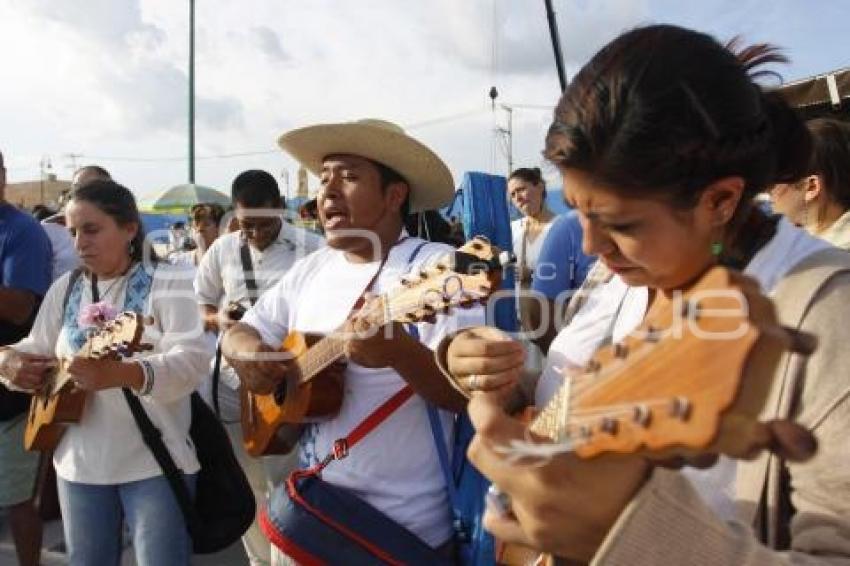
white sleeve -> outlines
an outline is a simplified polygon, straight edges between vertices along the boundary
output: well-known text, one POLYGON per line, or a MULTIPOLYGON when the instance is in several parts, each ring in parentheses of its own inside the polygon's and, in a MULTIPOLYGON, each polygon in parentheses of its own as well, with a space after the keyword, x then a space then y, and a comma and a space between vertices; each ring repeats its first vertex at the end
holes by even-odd
POLYGON ((288 299, 290 286, 288 284, 290 276, 285 276, 280 281, 263 293, 255 305, 247 311, 240 321, 250 326, 258 332, 263 342, 270 346, 277 347, 289 333, 289 308, 288 299))
POLYGON ((194 282, 194 289, 197 295, 196 303, 202 305, 209 305, 218 308, 224 293, 224 287, 222 275, 221 255, 224 241, 220 239, 215 242, 212 245, 203 256, 198 267, 194 282))
POLYGON ((188 278, 156 277, 152 285, 150 300, 150 313, 154 319, 153 326, 146 327, 144 339, 153 343, 154 349, 151 353, 140 357, 151 364, 154 375, 154 384, 150 394, 150 399, 164 403, 173 402, 186 396, 196 389, 207 374, 213 353, 210 342, 205 338, 195 294, 188 278))

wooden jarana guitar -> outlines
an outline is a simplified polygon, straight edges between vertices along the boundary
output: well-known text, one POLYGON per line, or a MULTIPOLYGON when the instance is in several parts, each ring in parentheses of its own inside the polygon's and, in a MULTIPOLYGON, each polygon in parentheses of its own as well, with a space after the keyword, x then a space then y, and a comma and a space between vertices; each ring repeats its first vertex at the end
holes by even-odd
MULTIPOLYGON (((279 441, 277 434, 283 424, 300 424, 308 417, 330 416, 337 413, 342 403, 343 385, 323 370, 343 356, 344 342, 341 329, 322 338, 314 338, 292 331, 285 339, 280 349, 291 361, 287 381, 270 394, 262 395, 249 392, 246 387, 241 387, 243 440, 246 451, 253 456, 283 452, 291 447, 279 441)), ((437 314, 448 312, 450 308, 469 306, 485 300, 501 283, 501 265, 498 257, 499 251, 484 238, 476 237, 457 250, 445 255, 400 283, 399 287, 368 302, 357 314, 373 328, 379 328, 390 322, 407 323, 433 319, 437 314)))
MULTIPOLYGON (((591 458, 604 453, 636 453, 655 460, 678 456, 690 457, 700 454, 721 454, 734 458, 750 458, 763 437, 764 425, 757 420, 767 398, 781 355, 787 350, 809 354, 815 349, 815 337, 779 326, 772 302, 761 294, 755 281, 721 266, 710 269, 695 285, 669 300, 657 299, 639 328, 620 343, 600 349, 581 372, 564 372, 564 383, 543 410, 532 419, 529 429, 542 442, 557 443, 582 458, 591 458)), ((498 563, 517 565, 558 563, 555 559, 516 545, 499 545, 498 563)))
MULTIPOLYGON (((79 422, 85 406, 86 392, 74 388, 70 374, 66 371, 71 360, 61 360, 59 367, 42 390, 33 395, 25 429, 24 445, 27 450, 47 451, 55 449, 68 425, 79 422)), ((77 355, 81 357, 94 358, 109 358, 126 357, 151 347, 140 343, 144 326, 143 316, 133 312, 124 312, 93 333, 82 346, 77 355)))

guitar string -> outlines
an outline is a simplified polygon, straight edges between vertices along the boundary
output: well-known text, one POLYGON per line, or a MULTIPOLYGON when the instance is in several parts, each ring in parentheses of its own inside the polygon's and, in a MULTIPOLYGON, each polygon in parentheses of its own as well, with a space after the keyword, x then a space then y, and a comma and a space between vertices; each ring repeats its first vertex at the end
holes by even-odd
MULTIPOLYGON (((421 294, 417 299, 404 302, 393 302, 393 296, 401 296, 411 291, 411 287, 403 287, 388 292, 375 302, 370 310, 361 309, 358 313, 358 317, 367 321, 374 327, 383 325, 390 320, 394 320, 401 312, 407 312, 413 307, 426 305, 421 294)), ((306 381, 327 366, 340 355, 343 344, 339 339, 335 339, 334 335, 348 333, 344 325, 337 329, 331 334, 323 338, 311 347, 302 363, 297 362, 302 373, 302 382, 306 381), (315 350, 313 354, 308 353, 315 350)), ((484 293, 477 292, 478 297, 472 291, 466 291, 466 297, 470 295, 470 300, 478 300, 484 293)), ((447 274, 440 272, 445 275, 444 280, 459 276, 454 272, 447 274)), ((448 256, 443 256, 434 265, 444 262, 448 256)), ((466 290, 462 286, 461 291, 466 290)))

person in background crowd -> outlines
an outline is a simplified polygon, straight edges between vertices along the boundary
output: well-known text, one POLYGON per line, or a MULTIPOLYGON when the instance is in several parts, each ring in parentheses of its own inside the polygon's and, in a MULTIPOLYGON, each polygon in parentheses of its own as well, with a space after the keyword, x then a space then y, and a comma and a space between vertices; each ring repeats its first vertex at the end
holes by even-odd
MULTIPOLYGON (((233 181, 231 195, 239 230, 219 237, 209 248, 198 265, 195 287, 207 330, 218 334, 236 323, 259 296, 283 277, 296 261, 318 247, 319 243, 304 231, 299 231, 282 220, 281 196, 276 180, 269 173, 259 170, 249 170, 239 174, 233 181), (246 274, 242 261, 243 250, 247 251, 251 263, 246 274), (250 275, 256 283, 256 292, 252 292, 246 282, 250 275)), ((254 458, 245 453, 242 440, 239 380, 228 363, 222 362, 219 377, 213 376, 205 382, 202 396, 215 408, 220 408, 220 415, 230 436, 234 450, 253 488, 258 501, 264 501, 273 482, 283 477, 295 464, 294 456, 254 458)), ((279 553, 272 553, 272 547, 255 522, 242 538, 251 566, 283 563, 279 553)))
POLYGON ((545 297, 545 303, 535 301, 530 314, 533 328, 542 330, 541 335, 535 341, 543 352, 547 351, 556 334, 565 325, 564 311, 574 291, 582 285, 596 258, 585 254, 582 250, 582 230, 579 215, 573 210, 557 217, 552 223, 545 237, 537 258, 537 265, 531 287, 533 291, 545 297), (541 316, 541 308, 547 309, 548 313, 541 316), (542 322, 546 322, 546 328, 540 328, 542 322))
POLYGON ((843 249, 850 250, 850 124, 833 119, 816 119, 808 122, 807 126, 813 137, 813 151, 806 174, 803 178, 790 183, 777 184, 770 191, 774 211, 785 215, 794 223, 805 228, 813 234, 843 249))
MULTIPOLYGON (((546 156, 562 173, 564 197, 580 216, 585 253, 598 255, 600 269, 589 274, 579 310, 554 341, 536 391, 536 405, 542 408, 563 385, 575 403, 589 388, 604 394, 606 372, 584 387, 564 370, 585 367, 600 345, 620 342, 640 325, 649 311, 675 311, 677 297, 716 264, 743 270, 774 300, 782 320, 818 337, 814 354, 787 353, 777 362, 758 430, 752 449, 772 450, 748 461, 720 457, 705 469, 660 467, 644 455, 605 454, 584 460, 571 451, 582 437, 569 433, 570 443, 548 449, 546 458, 523 426, 503 413, 498 396, 477 393, 513 387, 523 360, 520 345, 488 328, 460 332, 447 347, 446 366, 458 387, 475 394, 468 409, 478 432, 469 449, 470 459, 511 499, 490 507, 484 522, 497 537, 582 563, 635 566, 665 564, 717 565, 840 564, 850 563, 850 486, 848 429, 850 425, 850 350, 841 329, 850 317, 850 257, 784 219, 767 216, 753 204, 753 196, 773 185, 799 179, 808 167, 811 144, 809 131, 778 93, 765 91, 753 81, 766 63, 786 60, 771 46, 755 45, 735 53, 706 34, 664 24, 627 31, 600 50, 576 75, 559 101, 546 140, 546 156)), ((684 368, 658 368, 685 383, 693 375, 684 368)), ((580 428, 586 413, 566 409, 567 423, 580 428)))
POLYGON ((70 566, 97 566, 120 563, 123 520, 128 524, 137 565, 143 566, 189 565, 192 543, 182 513, 170 485, 145 443, 122 390, 136 396, 158 430, 192 493, 199 466, 189 434, 190 396, 204 375, 212 353, 203 340, 201 321, 188 279, 174 276, 168 265, 158 265, 150 272, 142 261, 144 234, 134 197, 128 189, 112 181, 95 180, 75 190, 66 208, 67 224, 85 268, 72 281, 70 273, 57 280, 49 289, 29 336, 0 353, 0 378, 6 385, 30 392, 42 388, 59 358, 70 362, 66 369, 75 387, 88 393, 81 421, 67 427, 54 454, 65 539, 70 566), (124 310, 137 311, 153 322, 146 324, 140 341, 153 349, 125 360, 76 356, 92 327, 124 310))
MULTIPOLYGON (((35 219, 5 201, 6 173, 2 153, 0 153, 0 356, 7 347, 27 335, 42 299, 50 284, 50 262, 51 254, 49 240, 35 219)), ((0 508, 8 510, 14 544, 19 564, 23 566, 36 566, 39 562, 42 534, 42 522, 32 500, 39 461, 38 453, 23 451, 23 440, 30 395, 10 389, 0 380, 0 508)))
POLYGON ((169 254, 183 251, 187 251, 188 236, 186 229, 185 222, 181 221, 176 221, 169 227, 168 240, 169 238, 168 251, 169 254))
MULTIPOLYGON (((507 191, 513 205, 522 213, 522 217, 511 222, 512 241, 517 263, 517 270, 520 287, 524 291, 529 289, 536 275, 535 270, 538 264, 538 257, 546 236, 556 216, 548 208, 545 201, 546 193, 545 183, 540 168, 520 168, 511 173, 507 183, 507 191)), ((520 293, 520 321, 522 329, 526 331, 533 331, 537 328, 534 323, 535 313, 539 311, 539 305, 533 297, 520 293)))
POLYGON ((218 237, 225 212, 221 205, 213 203, 208 204, 201 203, 192 206, 189 212, 190 226, 190 236, 195 245, 194 249, 174 252, 168 256, 169 262, 176 265, 190 265, 196 268, 206 251, 218 237))
POLYGON ((56 214, 53 210, 44 205, 39 204, 34 206, 31 212, 33 217, 40 222, 56 214))

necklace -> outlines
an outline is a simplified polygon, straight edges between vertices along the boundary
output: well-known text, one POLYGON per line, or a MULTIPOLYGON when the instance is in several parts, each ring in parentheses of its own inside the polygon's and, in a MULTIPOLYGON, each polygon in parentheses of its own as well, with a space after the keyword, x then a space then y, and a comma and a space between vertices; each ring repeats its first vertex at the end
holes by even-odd
POLYGON ((105 300, 118 283, 125 280, 125 274, 120 275, 111 281, 101 296, 101 294, 97 286, 97 276, 92 273, 91 282, 91 297, 92 303, 100 302, 102 299, 105 300))

